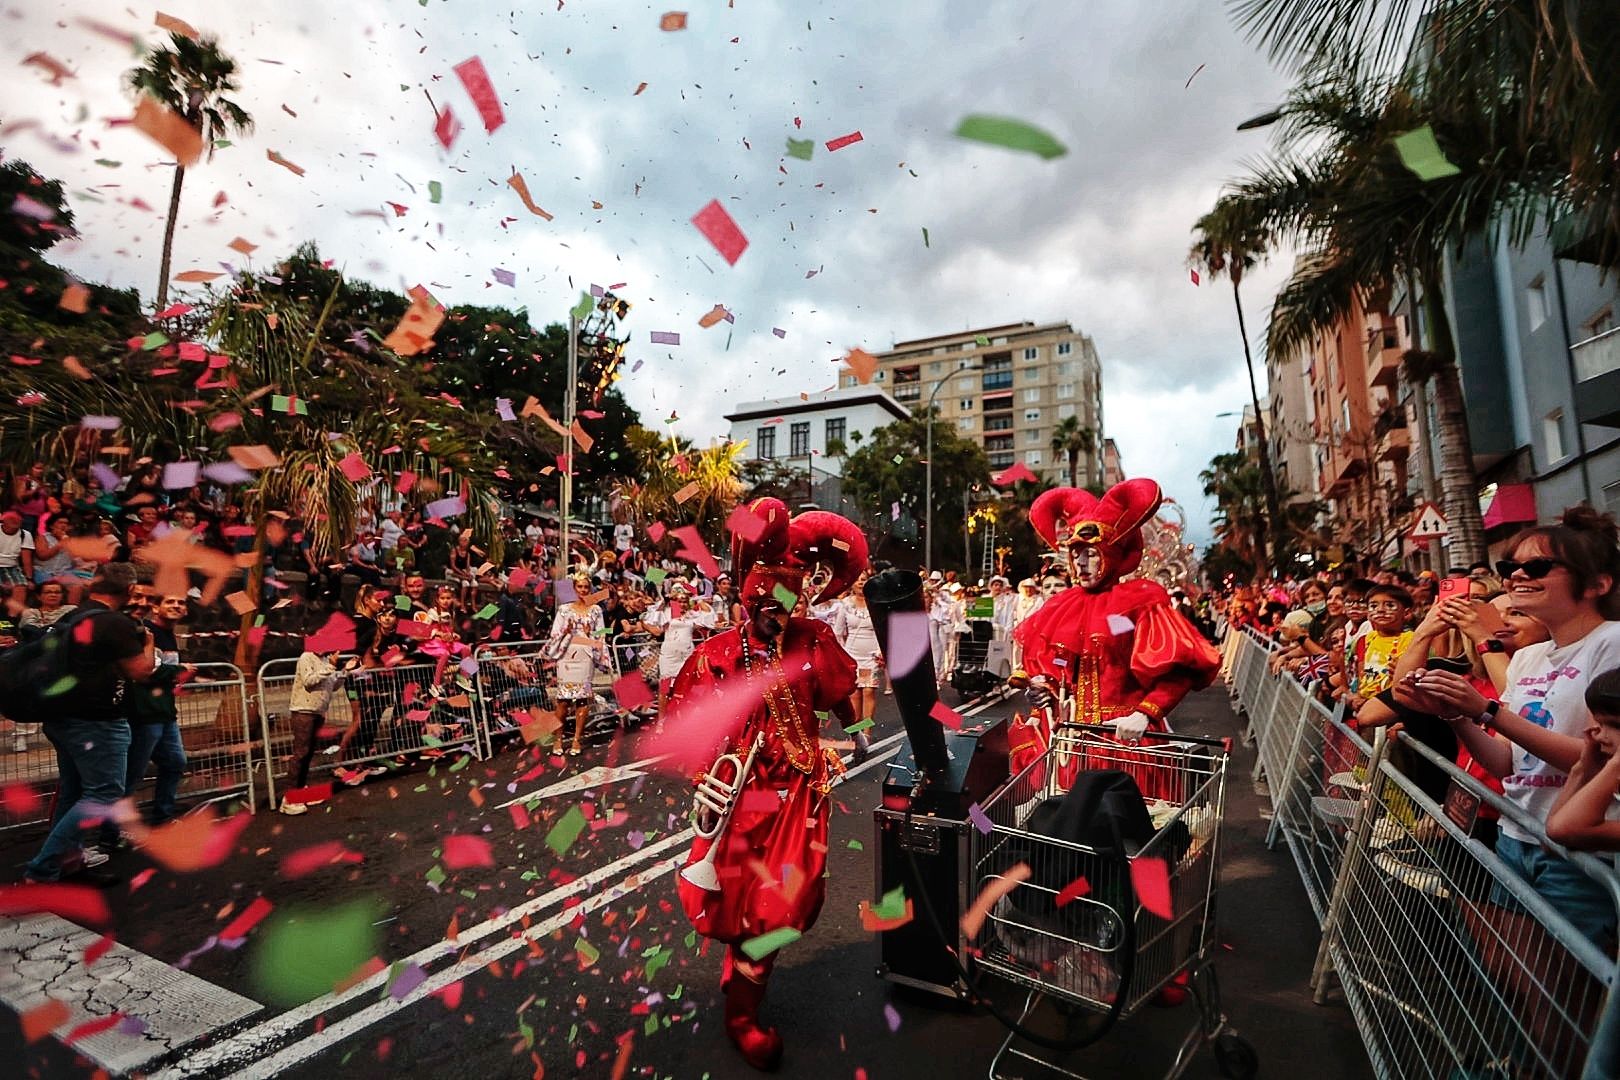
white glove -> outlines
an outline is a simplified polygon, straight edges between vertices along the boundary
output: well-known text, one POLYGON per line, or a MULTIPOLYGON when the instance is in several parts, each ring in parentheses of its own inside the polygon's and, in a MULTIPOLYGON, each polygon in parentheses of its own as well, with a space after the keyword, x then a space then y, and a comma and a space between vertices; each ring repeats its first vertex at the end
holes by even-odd
POLYGON ((1138 744, 1150 726, 1150 718, 1145 714, 1139 711, 1135 711, 1128 715, 1108 722, 1114 726, 1116 734, 1120 741, 1130 744, 1138 744))

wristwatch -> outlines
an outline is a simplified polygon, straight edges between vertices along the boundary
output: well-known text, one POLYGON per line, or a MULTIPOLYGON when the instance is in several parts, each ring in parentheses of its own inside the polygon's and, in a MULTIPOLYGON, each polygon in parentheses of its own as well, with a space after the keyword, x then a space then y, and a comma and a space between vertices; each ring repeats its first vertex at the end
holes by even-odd
POLYGON ((1488 731, 1494 730, 1495 722, 1501 708, 1501 702, 1496 700, 1488 700, 1484 710, 1475 720, 1476 724, 1488 731))
POLYGON ((1479 642, 1476 646, 1476 652, 1482 656, 1488 653, 1506 653, 1504 642, 1492 637, 1479 642))

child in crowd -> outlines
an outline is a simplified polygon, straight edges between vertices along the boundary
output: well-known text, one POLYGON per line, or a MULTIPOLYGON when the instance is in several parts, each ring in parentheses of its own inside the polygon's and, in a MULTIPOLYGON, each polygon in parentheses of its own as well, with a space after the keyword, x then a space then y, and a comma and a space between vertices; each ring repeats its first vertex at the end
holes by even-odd
POLYGON ((1586 686, 1585 701, 1591 721, 1583 733, 1581 753, 1548 816, 1547 831, 1549 838, 1571 849, 1620 850, 1620 667, 1600 673, 1586 686))

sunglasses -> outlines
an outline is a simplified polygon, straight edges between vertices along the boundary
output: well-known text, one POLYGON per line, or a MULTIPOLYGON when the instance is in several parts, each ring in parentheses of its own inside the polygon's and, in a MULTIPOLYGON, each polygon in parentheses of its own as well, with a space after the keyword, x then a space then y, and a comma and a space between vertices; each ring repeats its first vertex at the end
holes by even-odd
POLYGON ((1547 557, 1536 557, 1524 561, 1510 560, 1499 560, 1496 564, 1498 574, 1504 581, 1510 578, 1517 572, 1522 571, 1526 577, 1532 580, 1539 580, 1549 575, 1557 567, 1569 565, 1558 559, 1547 557))

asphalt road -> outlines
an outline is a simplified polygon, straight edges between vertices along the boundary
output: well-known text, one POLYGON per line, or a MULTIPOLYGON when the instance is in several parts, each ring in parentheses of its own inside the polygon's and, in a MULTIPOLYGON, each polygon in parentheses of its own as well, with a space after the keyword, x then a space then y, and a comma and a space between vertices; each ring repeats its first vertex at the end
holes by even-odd
MULTIPOLYGON (((638 1076, 682 1078, 750 1076, 720 1029, 719 953, 694 936, 675 901, 674 874, 684 855, 688 786, 680 776, 620 767, 640 759, 633 741, 594 748, 577 760, 508 751, 489 761, 414 767, 344 791, 303 817, 257 814, 220 864, 185 875, 162 869, 110 891, 116 940, 266 1006, 258 1014, 159 1060, 151 1075, 212 1077, 447 1076, 638 1076), (326 937, 290 941, 266 918, 236 947, 209 941, 261 896, 281 915, 301 907, 326 937), (369 955, 377 957, 371 977, 302 1005, 291 1004, 288 972, 304 969, 322 987, 369 955), (570 844, 553 830, 584 815, 584 827, 570 844)), ((985 1075, 1003 1033, 992 1017, 878 980, 875 936, 860 929, 858 904, 874 896, 873 820, 883 765, 855 772, 835 793, 828 901, 816 928, 782 952, 765 1010, 787 1040, 783 1077, 928 1078, 985 1075)), ((1238 747, 1228 790, 1218 966, 1226 1012, 1259 1054, 1262 1076, 1309 1075, 1315 1080, 1370 1077, 1366 1057, 1344 1005, 1314 1006, 1306 985, 1318 935, 1286 850, 1264 850, 1264 822, 1247 780, 1253 756, 1238 747)), ((1067 1063, 1073 1070, 1107 1078, 1162 1075, 1174 1045, 1196 1020, 1190 1006, 1146 1010, 1067 1063)), ((0 1009, 0 1049, 30 1077, 90 1077, 94 1064, 49 1037, 25 1045, 16 1013, 0 1009)), ((1176 715, 1179 730, 1236 734, 1224 692, 1217 688, 1192 697, 1176 715)), ((0 880, 16 879, 38 833, 0 836, 0 880)), ((899 728, 890 698, 883 698, 873 735, 892 754, 899 728)), ((120 855, 115 865, 135 880, 152 865, 139 852, 120 855)), ((1213 1056, 1205 1049, 1188 1075, 1218 1076, 1213 1056)), ((1011 706, 995 702, 982 715, 993 716, 1011 706)), ((1037 1075, 1013 1065, 1005 1075, 1037 1075)))

